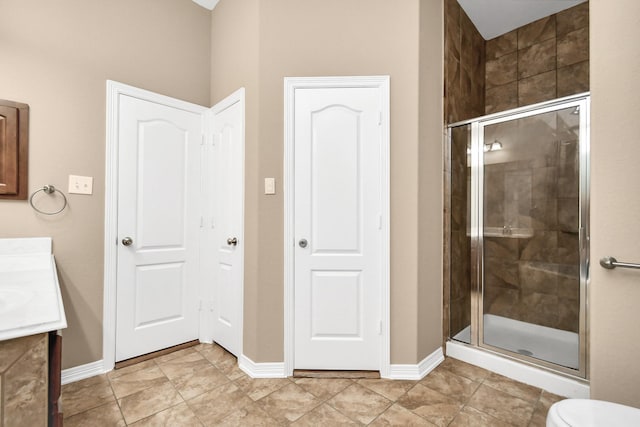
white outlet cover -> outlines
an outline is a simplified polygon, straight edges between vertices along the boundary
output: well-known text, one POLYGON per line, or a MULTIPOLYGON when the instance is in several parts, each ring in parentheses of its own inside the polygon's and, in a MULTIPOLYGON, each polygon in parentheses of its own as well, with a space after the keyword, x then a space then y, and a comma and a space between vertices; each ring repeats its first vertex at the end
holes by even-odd
POLYGON ((69 175, 69 180, 68 193, 73 194, 85 194, 89 195, 92 194, 93 181, 93 177, 79 176, 73 175, 69 175))

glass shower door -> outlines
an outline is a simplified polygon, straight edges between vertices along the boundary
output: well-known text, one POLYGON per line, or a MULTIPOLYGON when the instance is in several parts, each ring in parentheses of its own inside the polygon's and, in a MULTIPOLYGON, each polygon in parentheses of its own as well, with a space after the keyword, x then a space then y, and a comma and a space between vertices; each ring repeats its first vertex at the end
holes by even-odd
POLYGON ((471 166, 470 162, 471 140, 471 125, 467 124, 450 129, 451 168, 450 195, 450 255, 450 287, 449 291, 450 311, 449 322, 450 336, 454 339, 468 344, 472 343, 471 327, 472 309, 471 305, 473 292, 471 274, 470 204, 470 196, 471 166))
POLYGON ((477 186, 479 194, 477 220, 479 232, 478 254, 481 258, 481 313, 479 317, 480 345, 499 351, 510 353, 572 369, 579 369, 582 340, 580 339, 582 298, 585 272, 580 268, 584 257, 581 248, 586 210, 581 208, 586 186, 586 172, 580 160, 587 154, 581 147, 581 135, 585 135, 584 100, 479 123, 479 137, 474 148, 480 161, 477 186))

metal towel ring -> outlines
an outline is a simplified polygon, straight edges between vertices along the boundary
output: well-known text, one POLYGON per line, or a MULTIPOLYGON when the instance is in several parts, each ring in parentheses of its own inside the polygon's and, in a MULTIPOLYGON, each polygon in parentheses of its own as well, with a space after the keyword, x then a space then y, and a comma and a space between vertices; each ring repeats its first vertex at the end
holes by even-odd
POLYGON ((54 215, 58 214, 64 210, 67 206, 68 202, 66 197, 64 193, 60 190, 56 189, 54 185, 46 185, 41 188, 37 190, 32 193, 29 199, 29 203, 32 208, 39 213, 46 215, 54 215), (45 193, 50 195, 56 192, 60 193, 62 197, 64 202, 62 207, 58 210, 53 212, 46 212, 39 209, 34 205, 33 200, 34 196, 41 191, 45 193))

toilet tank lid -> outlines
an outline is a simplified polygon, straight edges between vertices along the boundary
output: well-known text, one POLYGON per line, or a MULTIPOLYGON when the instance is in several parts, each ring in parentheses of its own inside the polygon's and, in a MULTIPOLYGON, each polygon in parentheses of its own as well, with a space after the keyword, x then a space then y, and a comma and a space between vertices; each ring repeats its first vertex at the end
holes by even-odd
POLYGON ((554 404, 556 412, 564 422, 571 426, 616 426, 625 427, 640 426, 640 409, 634 408, 611 402, 587 399, 567 399, 554 404))

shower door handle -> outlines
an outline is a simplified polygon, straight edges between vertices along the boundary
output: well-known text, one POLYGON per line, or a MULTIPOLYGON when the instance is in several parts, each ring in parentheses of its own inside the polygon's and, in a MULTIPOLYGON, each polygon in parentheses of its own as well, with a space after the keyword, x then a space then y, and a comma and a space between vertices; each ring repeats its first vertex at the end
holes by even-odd
POLYGON ((610 269, 614 269, 617 267, 635 269, 640 269, 640 264, 633 263, 619 262, 616 258, 612 257, 605 257, 600 260, 600 264, 603 268, 610 269))

